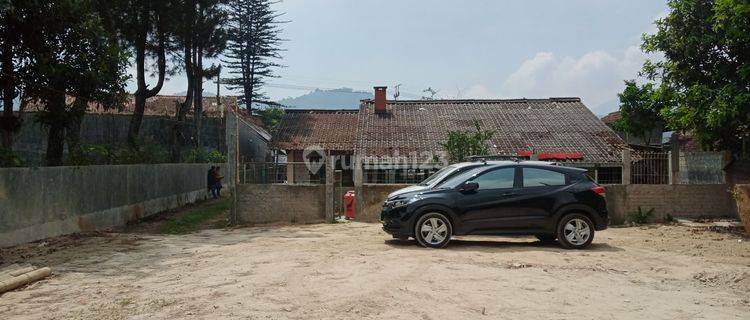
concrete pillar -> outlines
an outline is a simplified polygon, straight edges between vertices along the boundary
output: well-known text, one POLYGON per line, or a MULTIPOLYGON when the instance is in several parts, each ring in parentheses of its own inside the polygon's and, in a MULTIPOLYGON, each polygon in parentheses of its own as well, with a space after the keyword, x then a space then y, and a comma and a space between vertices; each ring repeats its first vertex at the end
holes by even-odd
POLYGON ((325 204, 325 219, 327 223, 333 223, 335 216, 335 190, 334 186, 335 186, 334 166, 335 162, 334 157, 329 155, 325 159, 325 172, 326 176, 325 187, 325 193, 326 197, 325 204))
POLYGON ((353 176, 355 191, 355 213, 356 217, 363 217, 364 200, 363 189, 364 182, 364 178, 362 158, 356 155, 354 158, 354 178, 353 176))
POLYGON ((679 169, 680 165, 679 161, 680 157, 680 147, 678 139, 676 134, 673 134, 671 138, 671 149, 669 153, 669 164, 670 184, 679 184, 680 178, 680 174, 679 169))
POLYGON ((294 165, 290 162, 293 162, 295 158, 294 156, 295 151, 291 150, 287 152, 287 163, 286 167, 287 183, 290 184, 294 184, 294 180, 295 174, 294 165))
POLYGON ((625 185, 631 184, 631 168, 632 164, 631 157, 631 152, 629 149, 625 149, 623 150, 622 151, 622 159, 623 163, 622 170, 622 184, 625 185))

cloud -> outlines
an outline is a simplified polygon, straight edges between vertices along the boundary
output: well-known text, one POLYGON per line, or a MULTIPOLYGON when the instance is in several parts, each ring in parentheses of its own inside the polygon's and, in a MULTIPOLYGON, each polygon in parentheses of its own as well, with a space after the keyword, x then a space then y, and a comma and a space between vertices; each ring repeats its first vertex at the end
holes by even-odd
POLYGON ((517 97, 538 98, 558 96, 572 96, 581 97, 596 114, 603 114, 616 109, 617 93, 623 89, 623 80, 637 78, 640 68, 647 57, 637 46, 631 46, 618 56, 599 50, 586 53, 579 57, 558 57, 548 52, 539 52, 533 57, 522 62, 518 69, 505 79, 500 91, 503 97, 517 97))

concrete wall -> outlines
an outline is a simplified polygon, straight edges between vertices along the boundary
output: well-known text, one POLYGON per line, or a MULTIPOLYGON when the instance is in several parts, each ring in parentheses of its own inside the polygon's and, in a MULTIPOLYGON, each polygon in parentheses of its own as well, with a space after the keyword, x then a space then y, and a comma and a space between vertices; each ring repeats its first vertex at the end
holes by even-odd
MULTIPOLYGON (((86 144, 122 145, 125 143, 131 117, 130 115, 113 114, 86 114, 83 119, 81 126, 81 143, 86 144)), ((28 164, 40 164, 46 151, 47 144, 47 130, 34 120, 35 113, 28 113, 23 116, 23 124, 15 139, 13 149, 22 156, 28 164)), ((174 122, 172 117, 146 115, 143 119, 140 135, 143 139, 157 143, 163 146, 168 150, 171 129, 174 122)), ((225 144, 224 139, 224 125, 221 118, 204 118, 202 125, 201 140, 204 148, 223 150, 225 144)), ((191 121, 185 128, 185 135, 189 140, 194 134, 194 129, 191 121)))
POLYGON ((178 207, 207 197, 206 184, 206 173, 211 164, 162 164, 158 165, 135 165, 68 167, 15 168, 0 169, 0 246, 8 246, 71 233, 90 231, 116 226, 162 211, 178 207))
POLYGON ((377 222, 380 220, 380 214, 383 203, 387 198, 388 194, 402 188, 410 186, 409 184, 366 184, 362 186, 364 190, 363 195, 363 203, 362 214, 356 217, 356 221, 377 222))
POLYGON ((654 208, 654 217, 657 221, 665 219, 669 215, 676 217, 736 217, 736 206, 728 185, 721 184, 717 185, 639 185, 606 185, 607 197, 607 202, 612 224, 621 224, 625 222, 629 213, 637 212, 639 205, 644 212, 654 208))
POLYGON ((324 185, 302 185, 268 184, 264 185, 256 184, 244 184, 237 187, 238 194, 237 215, 239 223, 274 223, 278 222, 295 223, 304 223, 323 222, 325 217, 326 194, 324 185))

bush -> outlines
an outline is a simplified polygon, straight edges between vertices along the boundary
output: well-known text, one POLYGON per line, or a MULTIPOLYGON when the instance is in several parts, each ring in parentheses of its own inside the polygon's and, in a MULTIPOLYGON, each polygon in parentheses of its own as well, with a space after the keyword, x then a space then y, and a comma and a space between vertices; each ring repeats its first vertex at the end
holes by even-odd
POLYGON ((67 162, 69 165, 80 166, 113 164, 115 161, 115 154, 108 145, 82 145, 76 151, 72 152, 68 156, 67 162))
POLYGON ((23 166, 23 162, 21 158, 15 153, 12 150, 0 147, 0 167, 18 167, 23 166))
POLYGON ((169 162, 169 152, 163 146, 156 143, 139 143, 139 145, 136 149, 130 148, 121 148, 118 153, 118 164, 156 164, 169 162))
POLYGON ((69 154, 67 163, 70 165, 80 166, 93 165, 108 165, 131 164, 155 164, 168 162, 168 152, 160 145, 153 143, 144 143, 135 148, 123 146, 113 146, 97 144, 91 145, 83 145, 76 151, 69 154))
POLYGON ((185 159, 185 162, 192 163, 226 163, 227 157, 218 151, 217 150, 207 151, 200 148, 196 148, 191 150, 185 159))
POLYGON ((629 220, 631 223, 638 224, 645 224, 649 222, 653 216, 654 208, 651 208, 651 209, 647 211, 643 211, 641 207, 639 206, 637 212, 632 212, 634 213, 629 214, 629 220))

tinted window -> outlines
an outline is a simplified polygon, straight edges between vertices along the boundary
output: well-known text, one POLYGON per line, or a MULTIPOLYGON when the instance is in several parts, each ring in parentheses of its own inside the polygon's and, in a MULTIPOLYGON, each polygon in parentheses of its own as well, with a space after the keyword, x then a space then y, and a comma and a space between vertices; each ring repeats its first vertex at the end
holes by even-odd
POLYGON ((489 189, 512 188, 514 185, 514 176, 515 168, 506 168, 502 169, 499 169, 487 172, 475 178, 470 180, 478 183, 480 190, 489 189))
POLYGON ((559 172, 542 169, 530 168, 523 168, 523 186, 526 187, 551 186, 556 186, 565 185, 566 183, 564 174, 559 172))
POLYGON ((439 183, 433 188, 454 188, 466 181, 477 175, 477 173, 482 172, 485 168, 473 168, 475 169, 468 170, 451 176, 439 183))

